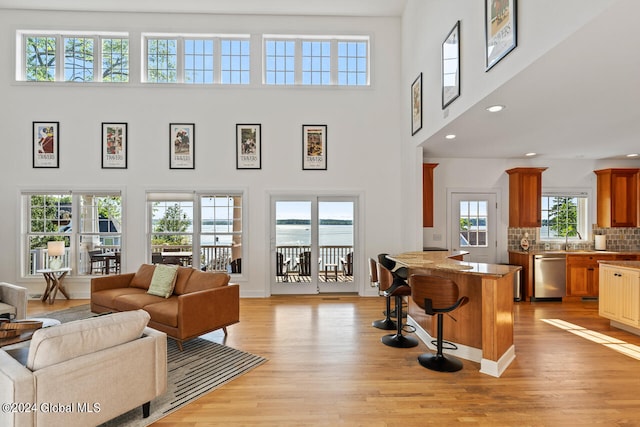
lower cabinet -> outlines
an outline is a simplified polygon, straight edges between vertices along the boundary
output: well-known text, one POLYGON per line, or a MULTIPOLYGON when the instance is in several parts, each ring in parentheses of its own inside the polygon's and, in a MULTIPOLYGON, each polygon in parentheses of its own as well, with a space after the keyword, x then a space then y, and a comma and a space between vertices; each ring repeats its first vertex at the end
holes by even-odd
POLYGON ((599 287, 599 260, 612 260, 616 259, 616 255, 601 254, 595 255, 577 255, 571 254, 567 256, 566 265, 567 269, 566 274, 566 285, 567 296, 594 297, 598 297, 600 292, 599 287))
POLYGON ((600 285, 599 310, 600 316, 631 326, 636 327, 640 327, 640 269, 607 264, 601 264, 599 273, 600 285))

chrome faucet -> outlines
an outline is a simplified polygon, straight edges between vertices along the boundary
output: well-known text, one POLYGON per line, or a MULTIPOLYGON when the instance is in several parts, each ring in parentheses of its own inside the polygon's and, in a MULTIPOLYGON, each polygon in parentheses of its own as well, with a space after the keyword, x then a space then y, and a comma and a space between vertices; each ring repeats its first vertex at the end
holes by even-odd
MULTIPOLYGON (((565 234, 565 251, 569 250, 568 243, 568 236, 569 232, 567 229, 567 231, 565 234)), ((582 240, 582 237, 580 233, 576 229, 576 232, 578 236, 579 240, 582 240)))

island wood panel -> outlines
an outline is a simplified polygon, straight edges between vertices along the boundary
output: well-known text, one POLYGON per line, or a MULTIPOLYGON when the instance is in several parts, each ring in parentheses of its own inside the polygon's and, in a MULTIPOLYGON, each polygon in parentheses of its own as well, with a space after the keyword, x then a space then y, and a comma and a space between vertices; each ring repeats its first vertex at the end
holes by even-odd
POLYGON ((483 358, 494 361, 496 361, 513 346, 513 339, 514 333, 513 324, 514 320, 513 311, 513 273, 499 278, 485 277, 482 278, 482 348, 483 358))
MULTIPOLYGON (((423 268, 409 268, 409 274, 415 274, 434 275, 451 279, 458 284, 460 295, 469 297, 469 302, 463 306, 450 313, 451 317, 445 314, 443 318, 443 340, 478 348, 482 348, 483 339, 482 326, 482 281, 480 276, 467 276, 458 272, 423 268)), ((409 296, 409 309, 408 313, 414 321, 435 339, 437 335, 437 316, 427 315, 409 296)))
MULTIPOLYGON (((409 274, 429 274, 452 279, 459 286, 460 296, 466 295, 470 300, 467 304, 451 313, 457 322, 445 315, 443 326, 443 339, 459 344, 481 349, 483 358, 488 360, 497 361, 513 344, 513 272, 502 277, 479 275, 441 269, 417 268, 409 268, 409 274)), ((423 310, 410 300, 409 314, 415 322, 433 337, 437 336, 436 329, 436 319, 424 314, 423 310)))

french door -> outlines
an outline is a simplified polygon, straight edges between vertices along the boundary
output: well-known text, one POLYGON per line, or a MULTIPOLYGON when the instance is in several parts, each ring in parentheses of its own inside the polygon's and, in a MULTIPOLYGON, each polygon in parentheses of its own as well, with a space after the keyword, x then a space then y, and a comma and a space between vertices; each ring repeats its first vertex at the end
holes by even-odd
POLYGON ((356 230, 355 217, 356 199, 352 197, 280 196, 271 196, 271 249, 270 254, 271 276, 271 294, 310 294, 334 292, 356 292, 357 288, 353 273, 358 270, 355 254, 356 230))
POLYGON ((496 193, 464 193, 452 192, 450 196, 451 216, 452 220, 450 225, 451 249, 468 251, 469 255, 465 256, 465 261, 488 263, 496 263, 497 235, 496 231, 497 197, 496 193))

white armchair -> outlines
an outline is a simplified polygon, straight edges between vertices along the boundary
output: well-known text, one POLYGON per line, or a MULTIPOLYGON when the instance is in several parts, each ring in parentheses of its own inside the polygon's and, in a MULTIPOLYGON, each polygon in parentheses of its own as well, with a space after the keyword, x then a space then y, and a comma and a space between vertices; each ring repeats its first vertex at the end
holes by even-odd
POLYGON ((27 302, 27 288, 22 287, 4 282, 0 282, 0 315, 9 315, 11 319, 19 320, 26 318, 27 302))
POLYGON ((4 405, 0 417, 0 425, 11 427, 81 427, 100 424, 141 405, 143 410, 140 419, 149 415, 150 401, 165 392, 167 387, 167 339, 165 333, 146 327, 150 317, 143 309, 95 317, 36 330, 28 346, 0 350, 0 401, 4 405))

